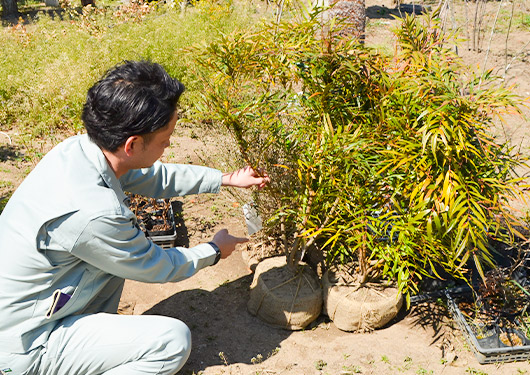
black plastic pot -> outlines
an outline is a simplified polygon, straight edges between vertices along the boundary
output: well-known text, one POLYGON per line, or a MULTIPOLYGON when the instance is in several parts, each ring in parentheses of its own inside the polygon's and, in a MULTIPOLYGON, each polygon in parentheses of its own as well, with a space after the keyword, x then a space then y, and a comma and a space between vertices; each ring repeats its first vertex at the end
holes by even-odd
MULTIPOLYGON (((164 215, 164 210, 157 210, 151 213, 153 215, 137 215, 138 223, 140 228, 151 241, 163 248, 170 248, 176 246, 177 238, 177 230, 172 202, 167 199, 158 199, 157 203, 167 208, 164 215), (169 229, 165 230, 154 230, 157 224, 163 224, 169 229)), ((148 202, 148 198, 137 196, 135 200, 138 205, 137 209, 148 202)), ((132 211, 136 208, 131 207, 132 211)))

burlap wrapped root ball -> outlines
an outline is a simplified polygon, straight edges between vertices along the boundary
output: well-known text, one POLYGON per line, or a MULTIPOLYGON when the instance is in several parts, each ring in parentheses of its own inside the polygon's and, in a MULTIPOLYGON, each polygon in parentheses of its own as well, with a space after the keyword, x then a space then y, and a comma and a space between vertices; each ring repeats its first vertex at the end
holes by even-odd
POLYGON ((298 266, 295 272, 286 263, 286 258, 282 256, 265 259, 258 264, 256 268, 253 281, 251 285, 250 296, 247 306, 250 313, 257 316, 268 324, 288 330, 299 330, 304 328, 320 315, 322 308, 322 291, 318 277, 308 265, 303 264, 298 266))
POLYGON ((397 288, 380 286, 359 287, 358 285, 348 284, 339 281, 333 272, 327 271, 322 278, 324 302, 323 312, 332 320, 336 327, 343 331, 360 332, 368 332, 382 327, 395 317, 401 308, 403 303, 403 297, 397 288))

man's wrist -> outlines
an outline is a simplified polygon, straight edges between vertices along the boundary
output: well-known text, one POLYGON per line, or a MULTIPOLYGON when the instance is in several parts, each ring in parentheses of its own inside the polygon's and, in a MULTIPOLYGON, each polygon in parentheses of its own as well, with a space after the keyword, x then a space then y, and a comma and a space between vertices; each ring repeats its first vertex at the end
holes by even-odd
POLYGON ((216 244, 213 242, 208 242, 209 245, 214 249, 216 253, 216 257, 214 263, 211 265, 214 265, 218 263, 221 258, 221 253, 220 249, 217 244, 216 244))
POLYGON ((233 172, 229 173, 223 173, 222 175, 221 182, 221 186, 229 186, 232 184, 230 183, 232 176, 233 172))

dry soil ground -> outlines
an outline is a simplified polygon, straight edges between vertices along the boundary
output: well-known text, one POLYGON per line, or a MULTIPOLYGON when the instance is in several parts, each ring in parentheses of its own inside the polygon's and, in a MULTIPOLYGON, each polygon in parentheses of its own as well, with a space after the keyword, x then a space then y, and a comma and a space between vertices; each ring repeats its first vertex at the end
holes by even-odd
MULTIPOLYGON (((246 307, 252 275, 246 260, 246 246, 242 246, 234 255, 215 266, 201 271, 192 278, 178 283, 161 285, 127 281, 121 304, 121 314, 161 314, 181 319, 191 328, 193 339, 193 352, 182 373, 187 374, 278 375, 343 374, 488 374, 530 374, 530 363, 524 362, 490 365, 480 365, 449 317, 444 307, 434 303, 414 306, 410 311, 403 310, 399 316, 385 328, 368 334, 347 333, 339 330, 323 316, 306 330, 293 332, 269 327, 248 313, 246 307)), ((189 246, 209 240, 218 229, 227 228, 235 235, 246 236, 246 230, 241 211, 240 201, 225 190, 220 194, 188 197, 181 199, 186 235, 183 239, 189 246)), ((222 145, 216 136, 189 128, 184 128, 173 138, 173 144, 164 157, 167 161, 189 163, 210 164, 222 145)), ((527 44, 530 39, 530 29, 512 31, 509 46, 509 60, 516 56, 506 76, 507 82, 517 85, 514 90, 523 97, 530 97, 530 49, 527 44)), ((395 22, 390 14, 397 14, 389 0, 377 1, 367 0, 367 44, 392 49, 392 37, 388 29, 395 22)), ((7 137, 0 134, 0 197, 15 188, 32 165, 16 157, 17 144, 9 145, 7 137)), ((528 122, 521 119, 511 119, 498 130, 499 135, 516 141, 528 152, 528 122)), ((505 65, 505 37, 495 34, 486 65, 501 73, 505 65)), ((458 52, 471 64, 484 64, 485 54, 466 50, 465 44, 458 52)), ((530 15, 530 7, 527 0, 519 3, 530 15)), ((490 4, 493 15, 497 6, 503 3, 497 2, 490 4)), ((505 11, 510 9, 511 3, 504 2, 505 11)))

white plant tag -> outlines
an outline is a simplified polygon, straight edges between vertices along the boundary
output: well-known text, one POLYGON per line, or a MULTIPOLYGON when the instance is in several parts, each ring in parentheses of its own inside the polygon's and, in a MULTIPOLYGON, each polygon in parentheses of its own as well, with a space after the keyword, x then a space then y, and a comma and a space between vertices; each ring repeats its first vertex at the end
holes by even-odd
POLYGON ((243 205, 243 211, 245 219, 247 226, 248 234, 251 235, 257 232, 262 229, 262 218, 258 215, 254 201, 243 205))

